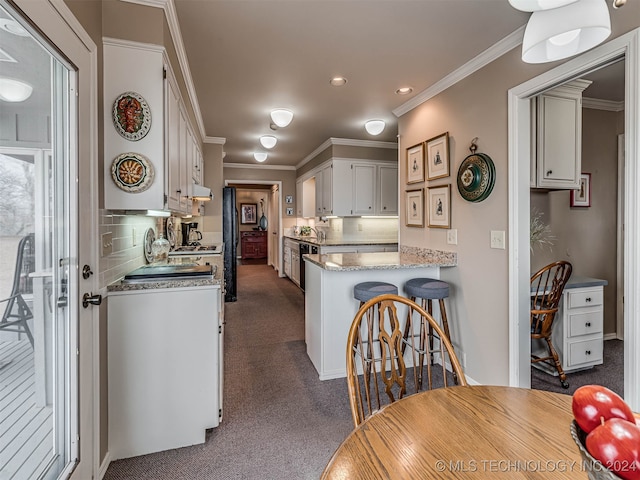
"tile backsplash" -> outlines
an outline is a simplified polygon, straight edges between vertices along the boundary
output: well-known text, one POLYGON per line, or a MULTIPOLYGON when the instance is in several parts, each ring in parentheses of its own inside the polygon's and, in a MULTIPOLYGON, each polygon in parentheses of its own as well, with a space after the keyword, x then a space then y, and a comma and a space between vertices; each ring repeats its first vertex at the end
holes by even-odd
POLYGON ((157 234, 157 218, 140 215, 130 215, 116 214, 108 210, 100 210, 99 241, 101 246, 102 235, 110 232, 112 239, 112 250, 111 254, 103 256, 101 251, 98 252, 100 256, 99 281, 101 287, 105 287, 136 268, 146 264, 144 253, 144 238, 146 229, 153 228, 157 234))

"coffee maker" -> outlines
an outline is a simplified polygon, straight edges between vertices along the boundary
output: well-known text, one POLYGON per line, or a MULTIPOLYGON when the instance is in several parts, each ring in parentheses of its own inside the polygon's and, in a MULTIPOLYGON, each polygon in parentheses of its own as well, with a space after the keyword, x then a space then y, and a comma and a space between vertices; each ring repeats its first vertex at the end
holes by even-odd
POLYGON ((196 222, 186 222, 181 224, 182 230, 182 246, 196 245, 200 245, 199 240, 201 240, 202 236, 201 232, 197 231, 198 223, 196 222))

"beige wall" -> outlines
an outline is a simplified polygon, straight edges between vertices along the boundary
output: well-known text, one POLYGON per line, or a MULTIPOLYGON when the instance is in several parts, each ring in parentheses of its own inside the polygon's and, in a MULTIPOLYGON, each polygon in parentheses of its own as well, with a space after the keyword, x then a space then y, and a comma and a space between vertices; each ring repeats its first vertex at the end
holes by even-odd
POLYGON ((614 334, 616 330, 616 293, 617 287, 616 264, 617 246, 616 242, 617 226, 617 194, 618 190, 617 173, 617 135, 622 132, 618 120, 621 113, 583 108, 582 172, 591 174, 591 208, 570 207, 570 191, 552 191, 548 192, 532 190, 531 197, 531 206, 539 209, 544 215, 545 223, 550 225, 552 234, 556 237, 552 249, 535 248, 531 260, 531 268, 532 272, 551 262, 565 260, 572 263, 574 275, 588 276, 607 280, 608 284, 605 288, 604 317, 604 334, 614 334))
POLYGON ((206 144, 203 145, 203 152, 204 172, 203 185, 211 189, 214 196, 213 200, 205 203, 204 208, 204 216, 200 218, 201 223, 200 227, 203 234, 203 238, 205 242, 209 242, 218 243, 222 242, 222 196, 224 184, 223 171, 223 145, 219 144, 206 144))
MULTIPOLYGON (((429 247, 458 252, 458 267, 442 270, 442 278, 453 286, 449 305, 453 342, 466 356, 466 371, 471 378, 484 384, 509 384, 508 250, 489 249, 490 230, 508 230, 507 148, 508 144, 507 111, 507 91, 555 66, 554 64, 536 65, 523 64, 520 57, 520 48, 516 48, 480 70, 399 118, 400 152, 411 146, 447 131, 451 139, 451 177, 430 182, 427 186, 452 183, 452 228, 458 229, 458 246, 446 244, 446 230, 404 227, 404 213, 400 221, 400 244, 405 245, 429 247), (496 183, 493 192, 485 201, 478 203, 465 202, 456 190, 456 175, 459 165, 469 153, 468 147, 473 137, 479 137, 479 151, 488 155, 493 159, 496 169, 496 183)), ((631 2, 623 9, 612 12, 613 38, 640 25, 640 2, 631 2)), ((400 161, 400 193, 409 188, 405 183, 406 166, 400 161)), ((411 184, 412 189, 426 184, 411 184)))

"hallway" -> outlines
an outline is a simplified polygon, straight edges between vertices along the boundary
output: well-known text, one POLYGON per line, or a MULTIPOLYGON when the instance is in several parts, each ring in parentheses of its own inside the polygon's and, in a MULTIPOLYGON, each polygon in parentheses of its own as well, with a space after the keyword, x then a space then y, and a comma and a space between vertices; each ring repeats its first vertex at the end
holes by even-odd
POLYGON ((224 416, 220 426, 208 432, 206 444, 112 462, 104 480, 222 480, 241 479, 246 480, 317 479, 334 451, 351 430, 352 426, 345 378, 321 382, 307 355, 304 340, 304 295, 289 279, 279 278, 271 267, 264 265, 239 265, 238 270, 238 302, 225 303, 225 355, 224 416))

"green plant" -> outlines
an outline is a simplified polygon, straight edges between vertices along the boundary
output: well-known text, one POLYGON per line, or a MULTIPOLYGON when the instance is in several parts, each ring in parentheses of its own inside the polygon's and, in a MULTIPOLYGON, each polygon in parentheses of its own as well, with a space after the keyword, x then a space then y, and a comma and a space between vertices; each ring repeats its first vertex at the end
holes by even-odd
POLYGON ((532 253, 536 246, 543 248, 547 247, 551 250, 555 240, 555 236, 551 232, 550 226, 542 221, 544 213, 535 208, 531 210, 530 221, 530 248, 532 253))

